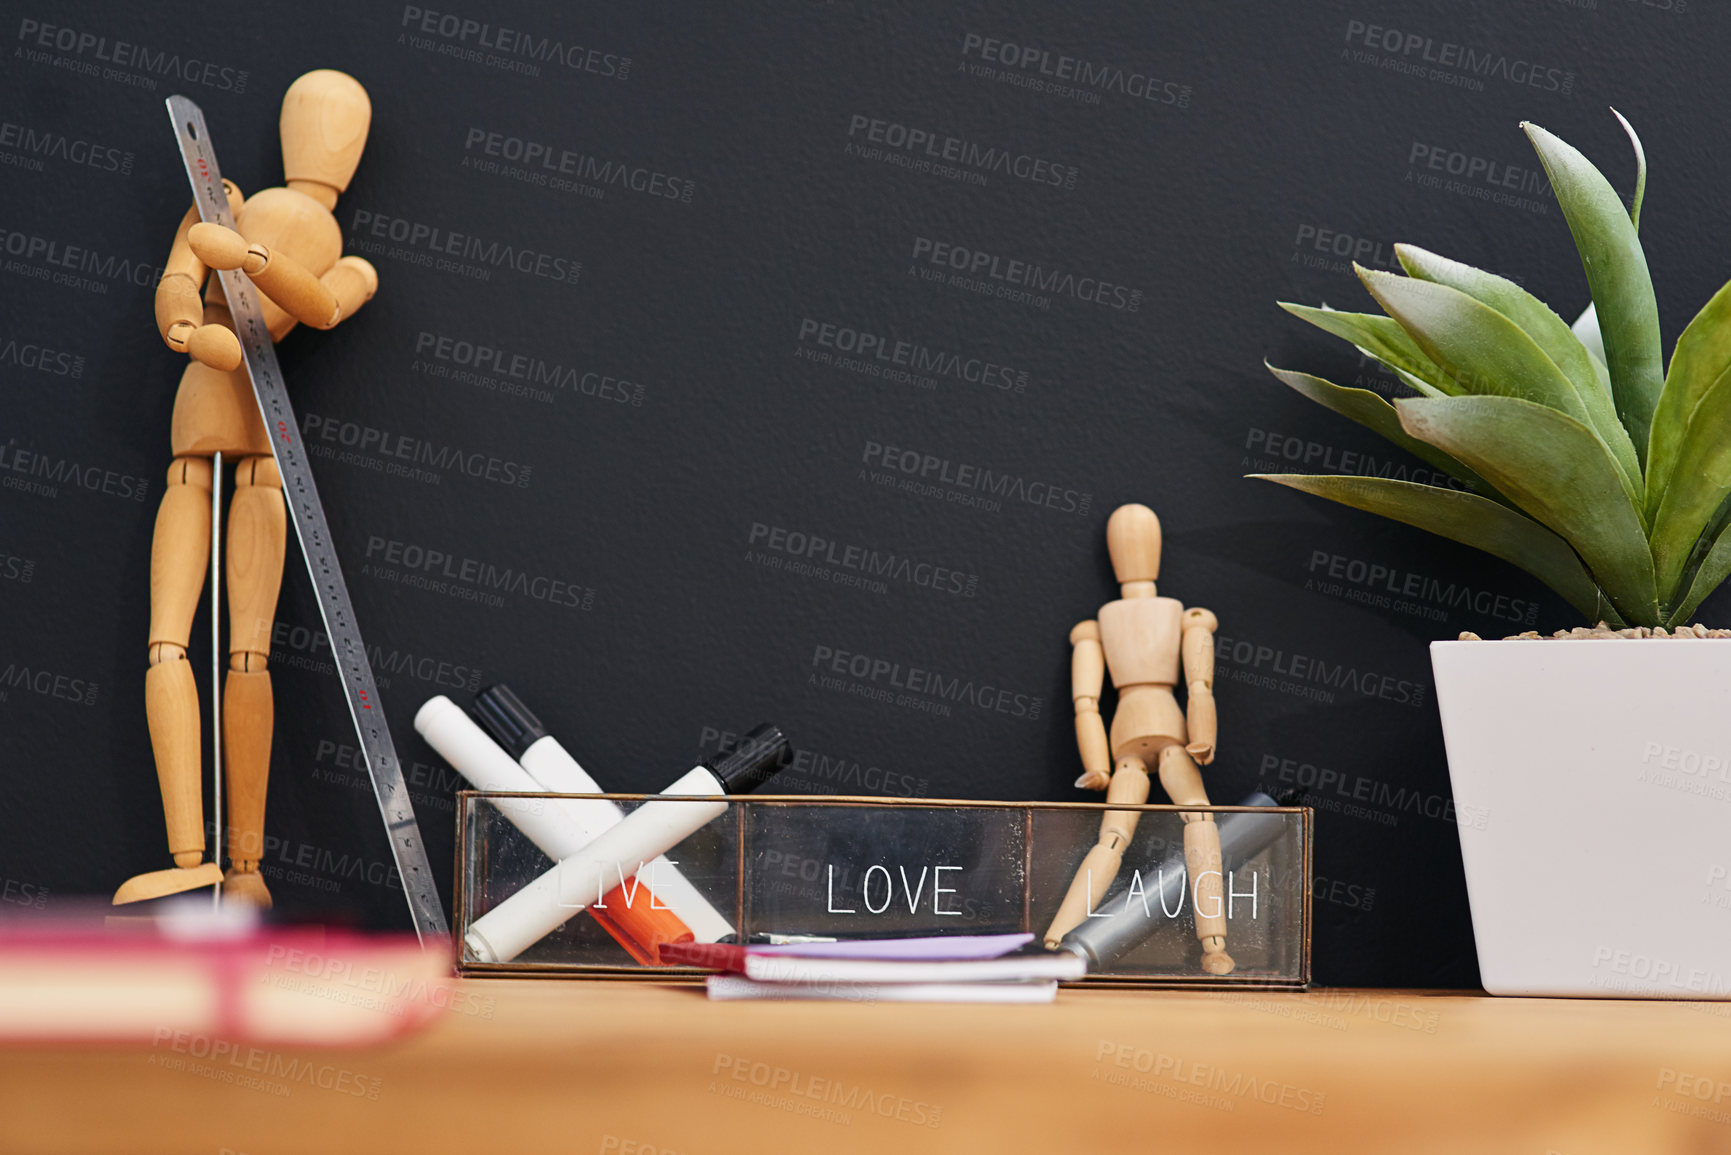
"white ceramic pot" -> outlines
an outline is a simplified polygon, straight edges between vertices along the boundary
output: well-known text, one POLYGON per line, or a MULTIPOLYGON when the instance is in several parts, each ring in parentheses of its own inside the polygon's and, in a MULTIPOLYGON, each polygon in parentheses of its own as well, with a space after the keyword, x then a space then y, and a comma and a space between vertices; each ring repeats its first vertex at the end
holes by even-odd
POLYGON ((1493 994, 1731 999, 1731 639, 1434 642, 1431 649, 1482 981, 1493 994))

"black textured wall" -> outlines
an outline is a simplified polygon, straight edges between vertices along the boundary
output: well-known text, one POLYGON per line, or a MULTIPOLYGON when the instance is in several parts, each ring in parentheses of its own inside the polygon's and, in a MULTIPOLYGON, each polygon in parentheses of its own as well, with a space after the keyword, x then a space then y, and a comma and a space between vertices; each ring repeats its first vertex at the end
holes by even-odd
MULTIPOLYGON (((789 790, 1017 799, 1075 799, 1066 632, 1115 594, 1101 530, 1117 503, 1149 503, 1167 528, 1162 591, 1219 613, 1221 752, 1208 780, 1222 802, 1258 786, 1311 786, 1317 820, 1316 977, 1326 983, 1470 986, 1477 975, 1425 642, 1571 624, 1568 608, 1519 572, 1450 544, 1245 479, 1262 469, 1424 470, 1268 378, 1262 358, 1393 392, 1395 383, 1274 307, 1275 299, 1365 305, 1347 262, 1387 265, 1403 239, 1512 275, 1572 318, 1587 293, 1566 229, 1516 122, 1530 117, 1581 147, 1626 189, 1634 172, 1610 103, 1642 130, 1653 172, 1643 223, 1668 340, 1722 280, 1726 14, 1701 0, 1520 0, 1086 5, 452 5, 122 5, 6 2, 0 92, 0 887, 6 902, 50 904, 168 864, 142 705, 151 527, 167 466, 170 405, 183 364, 154 335, 150 290, 189 195, 161 100, 178 90, 203 104, 226 174, 249 191, 281 182, 275 120, 286 84, 316 66, 352 72, 375 102, 371 145, 337 213, 349 248, 377 264, 378 298, 333 333, 297 331, 280 348, 435 864, 450 861, 454 780, 409 725, 422 700, 509 679, 608 786, 653 791, 729 731, 774 718, 811 754, 784 782, 789 790)), ((282 910, 406 925, 303 567, 291 551, 272 656, 278 700, 266 870, 282 910)))

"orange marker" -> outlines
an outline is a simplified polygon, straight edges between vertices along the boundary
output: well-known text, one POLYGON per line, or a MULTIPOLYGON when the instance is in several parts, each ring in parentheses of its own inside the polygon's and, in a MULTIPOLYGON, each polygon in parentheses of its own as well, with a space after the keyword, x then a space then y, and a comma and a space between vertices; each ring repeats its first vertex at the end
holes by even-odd
POLYGON ((635 887, 635 895, 627 894, 627 886, 621 885, 604 896, 602 902, 588 908, 590 913, 639 964, 652 966, 663 965, 660 955, 661 947, 672 944, 688 944, 696 941, 693 931, 662 903, 643 886, 635 887))

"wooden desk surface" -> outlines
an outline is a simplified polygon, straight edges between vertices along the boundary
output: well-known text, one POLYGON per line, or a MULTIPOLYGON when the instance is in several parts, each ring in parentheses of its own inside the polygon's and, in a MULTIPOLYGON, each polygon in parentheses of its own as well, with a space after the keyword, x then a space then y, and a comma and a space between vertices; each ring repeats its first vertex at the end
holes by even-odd
POLYGON ((1062 991, 1056 1006, 996 1007, 706 1002, 697 986, 513 980, 464 982, 459 1008, 416 1037, 380 1049, 207 1057, 163 1047, 0 1050, 0 1149, 7 1151, 277 1153, 496 1151, 689 1155, 724 1152, 1143 1152, 1147 1151, 1636 1153, 1731 1151, 1731 1004, 1529 1000, 1375 991, 1217 994, 1106 990, 1062 991))

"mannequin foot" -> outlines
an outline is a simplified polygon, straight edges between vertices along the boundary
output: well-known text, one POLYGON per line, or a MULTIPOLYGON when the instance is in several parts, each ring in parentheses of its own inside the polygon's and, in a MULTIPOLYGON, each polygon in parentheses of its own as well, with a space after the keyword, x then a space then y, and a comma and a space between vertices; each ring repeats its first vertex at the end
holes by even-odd
POLYGON ((1236 965, 1234 960, 1222 950, 1206 951, 1202 959, 1202 969, 1211 975, 1222 976, 1229 974, 1234 970, 1236 965))
POLYGON ((224 899, 255 906, 261 909, 271 909, 272 900, 262 875, 256 871, 242 871, 231 868, 224 878, 224 899))
POLYGON ((148 900, 216 884, 224 880, 221 869, 216 863, 204 863, 189 867, 179 867, 140 874, 124 882, 115 893, 111 903, 118 905, 148 900))

